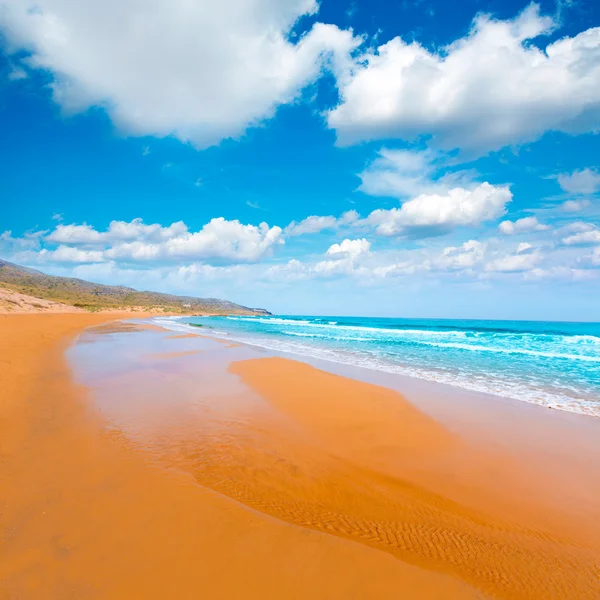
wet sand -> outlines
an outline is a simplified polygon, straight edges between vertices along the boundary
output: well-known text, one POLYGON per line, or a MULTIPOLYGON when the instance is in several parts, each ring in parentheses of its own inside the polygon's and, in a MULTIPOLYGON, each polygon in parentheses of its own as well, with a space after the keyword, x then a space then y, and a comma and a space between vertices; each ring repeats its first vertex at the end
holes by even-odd
POLYGON ((319 370, 306 364, 218 343, 204 336, 179 336, 130 326, 90 330, 68 351, 69 365, 62 355, 74 332, 108 318, 104 315, 11 316, 0 321, 2 370, 0 412, 2 515, 0 557, 0 597, 5 598, 424 598, 598 598, 600 575, 600 509, 593 499, 600 490, 598 457, 571 457, 549 472, 541 469, 543 449, 532 457, 502 451, 497 446, 473 440, 420 410, 395 391, 319 370), (565 468, 570 474, 568 489, 560 485, 565 468))
MULTIPOLYGON (((63 352, 82 328, 112 319, 112 315, 25 315, 0 317, 0 453, 1 524, 0 553, 0 597, 14 599, 112 598, 396 598, 400 596, 422 598, 477 598, 475 591, 459 581, 402 563, 387 553, 329 535, 293 525, 248 507, 201 485, 189 472, 149 460, 122 432, 107 429, 87 390, 74 384, 63 352)), ((155 332, 123 332, 109 335, 160 335, 155 332)), ((151 366, 157 361, 140 361, 151 366)))

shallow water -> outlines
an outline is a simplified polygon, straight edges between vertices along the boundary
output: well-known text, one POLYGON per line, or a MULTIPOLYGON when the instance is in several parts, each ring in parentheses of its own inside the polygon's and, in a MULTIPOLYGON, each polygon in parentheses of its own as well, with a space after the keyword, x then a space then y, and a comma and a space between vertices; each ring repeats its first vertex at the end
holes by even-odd
POLYGON ((269 349, 445 383, 465 389, 492 394, 577 413, 600 416, 600 324, 547 322, 395 319, 386 318, 285 316, 281 317, 189 317, 161 321, 169 327, 178 324, 201 325, 211 334, 269 349))

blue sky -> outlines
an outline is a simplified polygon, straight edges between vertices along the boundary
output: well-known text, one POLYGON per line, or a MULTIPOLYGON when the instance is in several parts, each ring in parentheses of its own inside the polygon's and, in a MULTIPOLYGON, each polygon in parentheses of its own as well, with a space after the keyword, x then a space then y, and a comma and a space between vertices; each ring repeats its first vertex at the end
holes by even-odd
POLYGON ((588 0, 539 3, 466 1, 457 4, 440 1, 224 0, 217 6, 173 0, 132 1, 0 0, 0 198, 0 257, 57 274, 160 291, 222 297, 278 312, 436 317, 600 320, 600 39, 600 5, 588 0))

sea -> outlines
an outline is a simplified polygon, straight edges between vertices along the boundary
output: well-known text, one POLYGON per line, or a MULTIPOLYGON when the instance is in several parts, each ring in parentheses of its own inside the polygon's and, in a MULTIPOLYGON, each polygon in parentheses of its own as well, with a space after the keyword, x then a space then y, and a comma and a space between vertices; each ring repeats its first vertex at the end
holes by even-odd
POLYGON ((322 316, 262 316, 176 317, 178 327, 201 326, 207 334, 213 335, 279 352, 325 360, 447 384, 468 390, 500 396, 556 409, 600 417, 600 323, 378 318, 322 316))

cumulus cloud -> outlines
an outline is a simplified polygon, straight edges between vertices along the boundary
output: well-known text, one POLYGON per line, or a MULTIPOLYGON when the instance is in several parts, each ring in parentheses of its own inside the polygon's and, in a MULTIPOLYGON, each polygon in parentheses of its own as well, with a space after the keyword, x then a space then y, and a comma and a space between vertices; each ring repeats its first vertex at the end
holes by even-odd
POLYGON ((112 221, 106 231, 100 232, 86 224, 77 225, 73 224, 59 225, 45 239, 50 242, 65 244, 103 245, 112 243, 139 240, 154 242, 165 241, 184 234, 188 231, 187 226, 181 221, 174 223, 168 227, 163 227, 158 224, 145 225, 140 217, 129 222, 119 221, 112 221))
POLYGON ((507 204, 512 200, 512 194, 508 186, 494 186, 486 182, 476 185, 473 189, 457 188, 450 189, 446 194, 423 194, 402 204, 400 208, 374 210, 364 221, 367 224, 374 227, 377 234, 386 236, 413 235, 431 236, 441 234, 460 226, 474 226, 497 218, 505 213, 507 204))
POLYGON ((370 252, 371 244, 367 239, 363 238, 361 239, 345 239, 340 243, 331 245, 326 252, 326 255, 339 259, 348 258, 354 259, 361 255, 370 252))
POLYGON ((518 253, 507 255, 493 260, 486 265, 485 270, 489 272, 514 273, 518 273, 532 270, 538 265, 541 259, 541 255, 538 253, 534 253, 518 252, 518 253))
POLYGON ((72 263, 76 264, 97 263, 104 262, 105 258, 102 251, 92 250, 84 250, 74 247, 61 245, 57 249, 50 251, 46 249, 42 249, 39 254, 41 259, 46 259, 52 262, 63 263, 72 263))
POLYGON ((190 231, 184 222, 176 222, 167 227, 156 224, 144 224, 140 218, 130 222, 112 221, 106 231, 99 231, 89 225, 60 224, 51 232, 42 238, 45 245, 36 255, 29 255, 34 261, 65 263, 99 263, 109 261, 153 265, 178 261, 233 264, 258 262, 271 255, 276 247, 283 242, 282 229, 276 226, 271 227, 265 222, 258 225, 245 225, 236 220, 229 221, 221 217, 213 219, 196 232, 190 231))
POLYGON ((475 240, 470 240, 457 247, 446 247, 438 258, 433 260, 433 267, 442 270, 457 270, 470 269, 483 261, 485 256, 486 244, 480 242, 475 240))
POLYGON ((40 246, 40 239, 45 235, 46 231, 27 232, 21 237, 13 237, 11 229, 0 234, 0 250, 10 253, 22 251, 38 249, 40 246))
POLYGON ((351 275, 361 269, 359 261, 370 253, 371 244, 367 239, 344 239, 341 243, 337 243, 330 246, 325 253, 325 260, 321 260, 311 263, 304 263, 294 258, 282 265, 274 265, 268 269, 267 275, 270 279, 280 281, 290 281, 308 278, 328 278, 343 275, 351 275))
POLYGON ((387 196, 401 198, 418 195, 425 192, 433 192, 438 191, 430 178, 433 168, 432 164, 434 157, 433 152, 429 151, 392 150, 384 148, 379 151, 378 156, 358 175, 361 179, 360 191, 375 196, 387 196))
MULTIPOLYGON (((593 169, 586 168, 586 169, 575 171, 569 174, 561 174, 557 176, 558 183, 565 192, 575 195, 580 195, 593 194, 600 191, 600 173, 593 169)), ((598 46, 600 53, 600 40, 598 46)))
POLYGON ((294 221, 287 226, 285 230, 286 235, 295 236, 314 233, 318 233, 326 229, 330 229, 336 226, 337 222, 336 218, 332 216, 310 216, 297 223, 294 221))
POLYGON ((336 229, 343 226, 349 226, 355 223, 359 219, 359 215, 356 211, 352 210, 344 213, 338 218, 331 216, 319 216, 313 215, 306 218, 299 222, 292 221, 284 230, 285 235, 290 236, 295 236, 318 233, 324 230, 331 229, 336 229))
POLYGON ((274 265, 268 268, 266 274, 267 278, 273 281, 294 281, 306 278, 310 276, 310 267, 307 265, 296 259, 290 259, 288 262, 280 265, 274 265))
POLYGON ((351 274, 357 270, 360 260, 370 253, 371 244, 366 238, 360 239, 344 239, 341 243, 337 243, 330 246, 325 254, 327 260, 322 260, 311 266, 310 272, 321 277, 329 277, 342 274, 351 274))
POLYGON ((409 140, 428 133, 437 145, 445 149, 460 148, 472 153, 484 153, 512 144, 536 139, 546 131, 553 130, 573 133, 598 130, 600 124, 600 64, 600 28, 591 28, 573 37, 564 37, 540 49, 530 41, 551 32, 557 27, 552 18, 540 14, 538 5, 532 4, 516 17, 502 22, 485 15, 477 16, 468 35, 434 52, 415 42, 408 43, 399 37, 357 56, 350 70, 337 79, 341 103, 327 114, 328 125, 337 131, 339 144, 346 145, 368 140, 399 138, 409 140))
POLYGON ((596 247, 591 254, 586 249, 543 242, 536 243, 518 242, 506 237, 491 237, 481 240, 470 239, 454 246, 441 247, 433 242, 427 246, 373 250, 366 238, 346 239, 329 247, 323 256, 311 261, 303 261, 296 258, 267 269, 265 276, 269 281, 287 282, 309 279, 351 278, 361 285, 376 285, 383 280, 400 278, 409 281, 440 281, 467 282, 509 279, 519 281, 550 279, 572 281, 598 277, 595 266, 600 266, 600 256, 596 247))
POLYGON ((526 217, 514 221, 506 220, 500 223, 498 228, 500 232, 505 235, 509 235, 522 234, 548 230, 550 227, 539 222, 536 217, 526 217))
POLYGON ((600 244, 600 229, 593 225, 587 224, 589 226, 585 230, 576 232, 571 235, 562 238, 562 243, 567 246, 582 246, 600 244))
POLYGON ((422 150, 397 150, 382 148, 375 159, 364 170, 358 174, 361 180, 360 191, 373 196, 384 196, 402 199, 413 197, 423 194, 446 194, 451 188, 462 187, 470 189, 474 187, 474 173, 470 171, 458 171, 439 174, 447 158, 443 154, 430 149, 422 150))
POLYGON ((52 92, 55 100, 68 112, 80 112, 92 106, 103 106, 120 129, 132 135, 174 136, 203 148, 228 137, 238 137, 249 127, 271 116, 279 105, 294 100, 304 86, 316 79, 326 64, 339 71, 359 39, 335 26, 318 23, 295 43, 290 40, 289 32, 300 17, 313 14, 319 9, 316 0, 223 0, 217 2, 110 0, 99 2, 92 0, 1 0, 0 5, 0 25, 16 58, 24 48, 30 55, 22 62, 29 68, 42 69, 53 74, 52 92))

